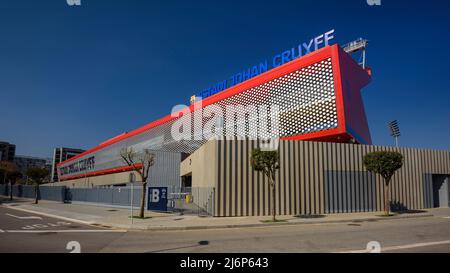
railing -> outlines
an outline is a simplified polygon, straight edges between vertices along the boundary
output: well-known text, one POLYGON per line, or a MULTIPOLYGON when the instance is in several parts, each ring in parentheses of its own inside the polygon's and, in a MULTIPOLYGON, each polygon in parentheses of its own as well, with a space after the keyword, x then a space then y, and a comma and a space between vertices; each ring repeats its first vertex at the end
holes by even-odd
POLYGON ((202 216, 214 216, 214 196, 215 188, 211 187, 188 187, 190 188, 182 187, 168 187, 168 205, 169 209, 173 211, 182 214, 194 214, 202 216))

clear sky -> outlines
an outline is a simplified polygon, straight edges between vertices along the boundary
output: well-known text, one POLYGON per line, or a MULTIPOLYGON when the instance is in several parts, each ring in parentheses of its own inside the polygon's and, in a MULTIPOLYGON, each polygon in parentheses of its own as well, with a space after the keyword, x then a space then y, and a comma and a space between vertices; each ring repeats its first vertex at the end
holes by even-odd
POLYGON ((362 91, 374 145, 393 145, 386 123, 398 118, 403 136, 399 139, 402 146, 444 149, 450 150, 450 95, 449 56, 450 0, 425 1, 409 0, 381 1, 382 5, 377 7, 367 5, 366 0, 266 1, 218 1, 172 0, 154 1, 132 0, 81 0, 81 7, 71 7, 63 0, 0 0, 0 139, 17 144, 17 154, 50 157, 54 147, 63 146, 88 149, 111 137, 141 126, 170 113, 172 106, 182 103, 188 104, 190 95, 280 52, 334 28, 337 43, 343 44, 362 36, 370 40, 367 58, 373 72, 373 82, 362 91))

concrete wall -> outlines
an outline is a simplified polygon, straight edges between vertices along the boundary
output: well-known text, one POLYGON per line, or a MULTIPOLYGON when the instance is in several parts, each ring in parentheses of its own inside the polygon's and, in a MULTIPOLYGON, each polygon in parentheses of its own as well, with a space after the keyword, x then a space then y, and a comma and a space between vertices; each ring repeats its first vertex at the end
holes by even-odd
POLYGON ((194 153, 185 159, 180 165, 180 176, 192 175, 192 187, 214 187, 216 183, 218 163, 217 147, 217 140, 212 140, 207 143, 200 148, 194 153))
MULTIPOLYGON (((383 211, 383 193, 384 187, 381 177, 368 172, 363 165, 363 156, 370 152, 386 150, 402 152, 405 160, 403 168, 395 174, 391 183, 391 199, 396 208, 407 209, 421 209, 431 207, 425 201, 430 198, 424 188, 426 174, 450 174, 450 152, 444 151, 387 147, 347 144, 292 141, 281 141, 279 150, 280 154, 280 169, 277 174, 276 183, 277 187, 276 201, 278 214, 285 215, 314 214, 368 211, 383 211)), ((214 181, 215 189, 215 216, 238 216, 269 215, 271 204, 269 188, 266 177, 253 171, 249 162, 251 150, 258 146, 257 141, 222 141, 214 141, 215 149, 209 147, 205 150, 191 156, 192 164, 193 185, 210 184, 212 164, 217 164, 214 181), (218 160, 214 161, 207 155, 207 151, 216 154, 218 160)))

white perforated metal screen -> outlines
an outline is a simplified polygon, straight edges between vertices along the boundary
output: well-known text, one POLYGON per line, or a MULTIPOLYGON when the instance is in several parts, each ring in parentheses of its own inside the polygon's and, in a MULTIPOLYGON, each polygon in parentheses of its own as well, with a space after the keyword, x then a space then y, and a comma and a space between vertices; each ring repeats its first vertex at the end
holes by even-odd
MULTIPOLYGON (((194 122, 194 115, 176 118, 168 122, 150 129, 145 132, 113 144, 64 165, 69 165, 86 158, 95 156, 95 167, 92 171, 96 171, 109 169, 124 165, 119 154, 121 148, 131 146, 137 151, 145 148, 164 151, 192 153, 211 138, 217 135, 217 125, 223 128, 221 135, 228 137, 269 138, 293 136, 336 128, 338 124, 332 62, 330 57, 328 58, 232 96, 215 103, 210 106, 222 110, 224 114, 219 123, 214 123, 212 132, 208 132, 204 138, 205 132, 201 130, 211 120, 206 117, 201 118, 199 122, 194 122), (191 119, 192 128, 190 134, 193 139, 178 141, 173 139, 171 132, 172 125, 177 122, 181 122, 181 119, 191 119), (235 112, 232 116, 226 114, 227 110, 232 105, 235 112)), ((67 176, 82 174, 82 172, 74 172, 66 175, 67 176)))

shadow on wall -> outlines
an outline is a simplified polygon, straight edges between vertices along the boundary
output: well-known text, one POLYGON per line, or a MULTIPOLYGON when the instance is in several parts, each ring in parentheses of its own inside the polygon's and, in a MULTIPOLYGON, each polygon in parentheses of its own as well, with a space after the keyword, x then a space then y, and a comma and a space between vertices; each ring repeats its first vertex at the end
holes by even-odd
POLYGON ((390 205, 391 207, 391 211, 394 212, 402 214, 406 214, 423 213, 427 211, 421 210, 412 210, 408 209, 408 207, 402 203, 398 201, 391 201, 390 205))

